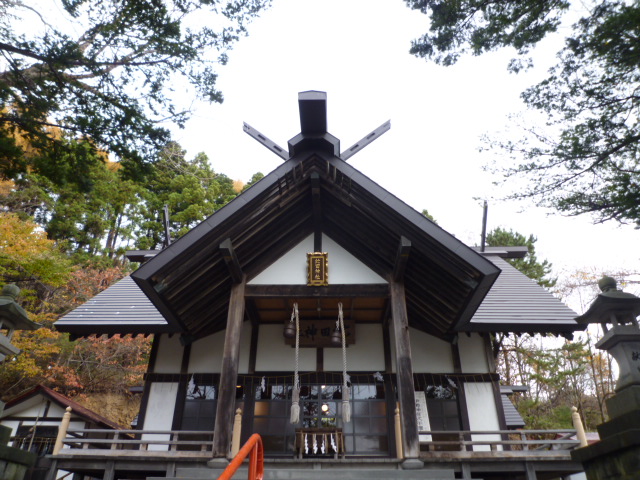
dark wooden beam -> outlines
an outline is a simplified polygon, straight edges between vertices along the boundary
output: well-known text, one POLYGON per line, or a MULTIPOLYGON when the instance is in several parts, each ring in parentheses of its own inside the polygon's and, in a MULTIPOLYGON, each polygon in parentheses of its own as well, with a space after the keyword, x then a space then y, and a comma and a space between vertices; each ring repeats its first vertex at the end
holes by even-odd
POLYGON ((221 243, 219 248, 222 256, 226 264, 233 282, 236 284, 240 283, 242 281, 243 275, 242 269, 238 260, 230 238, 228 238, 221 243))
POLYGON ((254 300, 247 300, 245 304, 246 314, 252 326, 258 325, 260 321, 260 312, 258 311, 254 300))
POLYGON ((343 284, 341 285, 331 285, 324 287, 309 287, 305 285, 247 285, 245 291, 246 297, 349 297, 389 297, 389 285, 385 284, 343 284))
POLYGON ((316 351, 316 371, 319 372, 323 372, 324 370, 324 349, 322 348, 317 348, 316 351))
POLYGON ((240 339, 245 309, 245 280, 243 276, 242 281, 232 286, 229 303, 221 372, 219 385, 213 443, 213 457, 226 457, 229 453, 231 438, 231 432, 234 415, 240 344, 240 339))
POLYGON ((322 252, 322 211, 320 193, 321 193, 320 184, 320 175, 316 172, 312 172, 310 175, 312 202, 313 215, 314 233, 314 252, 322 252))
POLYGON ((392 373, 391 347, 390 332, 390 326, 388 322, 384 321, 382 325, 383 344, 383 348, 385 367, 385 373, 392 373))
MULTIPOLYGON (((254 374, 256 370, 256 365, 257 351, 259 335, 260 324, 256 323, 251 325, 251 331, 250 348, 249 357, 248 374, 254 374)), ((251 395, 248 396, 251 397, 251 395)))
POLYGON ((452 361, 453 361, 454 373, 462 373, 461 358, 458 345, 458 341, 459 335, 456 335, 451 345, 452 361))
POLYGON ((405 300, 405 292, 404 283, 392 281, 390 283, 392 324, 394 329, 396 360, 396 371, 398 395, 403 432, 403 448, 405 459, 415 462, 419 462, 419 441, 415 402, 415 390, 413 377, 408 318, 405 300))
POLYGON ((393 279, 398 282, 403 280, 404 274, 408 261, 410 253, 411 247, 411 241, 405 237, 401 236, 399 245, 394 266, 393 279))

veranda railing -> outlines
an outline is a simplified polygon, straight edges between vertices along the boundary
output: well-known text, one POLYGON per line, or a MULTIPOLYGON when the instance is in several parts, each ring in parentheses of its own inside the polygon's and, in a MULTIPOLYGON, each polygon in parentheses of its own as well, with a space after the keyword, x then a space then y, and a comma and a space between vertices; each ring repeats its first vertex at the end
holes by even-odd
MULTIPOLYGON (((510 450, 564 450, 576 448, 580 443, 575 437, 577 431, 570 429, 556 429, 552 430, 534 430, 438 431, 420 431, 421 447, 428 451, 472 451, 487 450, 493 451, 510 450)), ((213 432, 174 430, 119 430, 97 429, 69 429, 62 443, 67 449, 64 453, 71 453, 68 449, 94 450, 100 450, 106 454, 105 450, 136 450, 153 454, 178 451, 211 452, 213 443, 213 432)))
POLYGON ((487 450, 491 451, 510 450, 528 451, 533 450, 566 450, 580 447, 580 442, 577 438, 577 433, 575 429, 555 429, 551 430, 521 430, 451 431, 419 431, 421 449, 429 451, 478 451, 487 450))

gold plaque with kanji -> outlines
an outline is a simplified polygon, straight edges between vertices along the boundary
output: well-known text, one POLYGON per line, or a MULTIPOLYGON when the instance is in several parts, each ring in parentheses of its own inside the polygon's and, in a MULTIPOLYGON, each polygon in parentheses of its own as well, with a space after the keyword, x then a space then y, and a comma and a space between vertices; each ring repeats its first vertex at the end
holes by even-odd
POLYGON ((314 252, 312 253, 307 253, 308 265, 308 286, 328 286, 328 256, 327 252, 314 252))

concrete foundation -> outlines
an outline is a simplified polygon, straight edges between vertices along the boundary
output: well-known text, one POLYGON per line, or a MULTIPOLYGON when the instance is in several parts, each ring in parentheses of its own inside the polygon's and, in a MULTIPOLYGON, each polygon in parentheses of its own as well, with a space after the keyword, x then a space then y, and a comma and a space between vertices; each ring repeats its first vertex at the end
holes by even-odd
POLYGON ((572 451, 571 455, 573 459, 583 464, 588 480, 640 480, 640 411, 637 400, 640 396, 640 386, 632 386, 623 390, 606 402, 612 419, 602 424, 597 427, 601 441, 592 445, 572 451))

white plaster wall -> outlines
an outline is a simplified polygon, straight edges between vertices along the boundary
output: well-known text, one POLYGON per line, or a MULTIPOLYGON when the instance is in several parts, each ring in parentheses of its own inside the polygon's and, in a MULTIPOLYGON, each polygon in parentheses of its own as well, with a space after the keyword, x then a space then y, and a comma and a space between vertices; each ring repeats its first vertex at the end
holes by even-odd
POLYGON ((66 411, 66 407, 62 407, 52 402, 49 408, 48 415, 48 417, 62 417, 66 411))
POLYGON ((17 429, 19 425, 19 421, 14 421, 2 420, 1 422, 0 420, 0 425, 10 428, 11 430, 10 436, 14 436, 17 429))
POLYGON ((179 335, 174 335, 170 337, 166 334, 162 334, 159 340, 159 346, 153 371, 155 373, 180 373, 183 353, 183 346, 181 345, 179 335))
MULTIPOLYGON (((330 284, 360 284, 387 283, 385 280, 326 235, 322 234, 322 251, 328 253, 328 275, 330 284)), ((307 283, 307 253, 314 251, 313 235, 312 234, 286 253, 254 278, 247 283, 252 284, 293 284, 298 285, 307 283)))
MULTIPOLYGON (((221 331, 198 340, 192 343, 188 371, 190 373, 221 373, 222 356, 224 348, 225 331, 221 331)), ((245 321, 242 326, 239 353, 239 368, 238 373, 243 374, 248 373, 249 357, 250 352, 251 332, 252 328, 250 322, 245 321)))
MULTIPOLYGON (((471 431, 493 431, 500 430, 500 425, 496 408, 495 398, 491 382, 469 382, 464 384, 466 403, 471 431)), ((501 440, 500 435, 472 435, 473 440, 483 441, 490 440, 501 440)), ((474 447, 474 451, 486 451, 490 450, 490 445, 478 445, 474 447)))
MULTIPOLYGON (((260 327, 256 360, 256 370, 263 371, 293 371, 295 366, 295 349, 291 346, 285 345, 282 333, 282 325, 261 325, 260 327)), ((299 354, 299 371, 316 371, 316 348, 301 348, 299 354)))
POLYGON ((490 373, 486 355, 484 339, 477 333, 473 333, 468 337, 466 334, 462 333, 458 335, 458 347, 460 356, 462 372, 477 373, 490 373))
MULTIPOLYGON (((12 415, 10 416, 31 417, 41 417, 44 415, 46 404, 43 398, 39 396, 40 402, 34 405, 30 405, 23 409, 21 407, 19 410, 15 409, 11 409, 11 411, 5 411, 4 414, 5 416, 12 415)), ((59 412, 59 416, 63 415, 64 411, 53 413, 52 412, 51 408, 47 416, 56 416, 59 412)), ((51 405, 52 409, 54 406, 53 404, 51 405)))
MULTIPOLYGON (((410 327, 409 330, 413 371, 415 373, 450 373, 454 372, 454 368, 451 345, 449 343, 416 329, 410 327)), ((395 359, 395 351, 392 351, 393 356, 395 359)))
MULTIPOLYGON (((347 371, 385 371, 383 343, 382 325, 378 324, 356 324, 356 343, 347 347, 347 371)), ((342 348, 324 348, 323 356, 324 362, 324 370, 329 371, 342 371, 342 348)))
MULTIPOLYGON (((148 403, 144 423, 143 430, 171 430, 178 388, 178 383, 160 382, 156 382, 151 385, 148 403)), ((143 440, 155 439, 158 440, 169 440, 169 435, 161 434, 147 434, 142 436, 143 440)), ((148 450, 168 450, 168 445, 149 445, 148 450)))
MULTIPOLYGON (((75 420, 72 418, 69 424, 68 430, 72 430, 85 429, 86 425, 86 422, 81 419, 75 419, 75 420)), ((56 422, 55 425, 59 425, 59 422, 56 422)))

